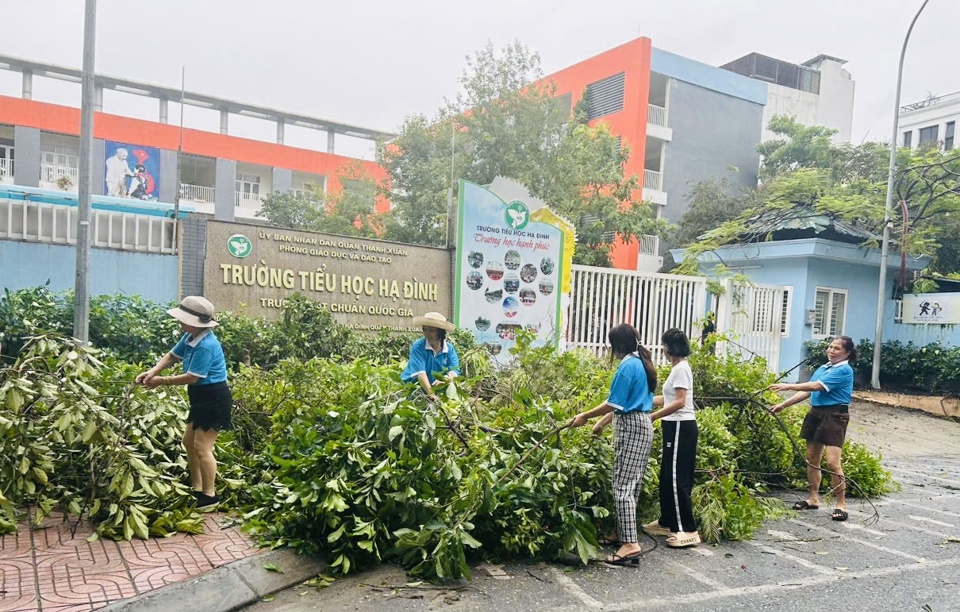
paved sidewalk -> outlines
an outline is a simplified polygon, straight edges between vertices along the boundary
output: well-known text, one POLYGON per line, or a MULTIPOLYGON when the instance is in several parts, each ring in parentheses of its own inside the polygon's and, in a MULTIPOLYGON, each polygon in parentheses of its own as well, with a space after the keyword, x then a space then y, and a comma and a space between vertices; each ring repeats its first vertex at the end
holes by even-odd
MULTIPOLYGON (((216 569, 246 559, 256 562, 262 574, 268 572, 261 566, 276 554, 259 548, 221 513, 205 514, 205 532, 197 535, 178 534, 172 537, 120 542, 104 539, 87 542, 94 529, 87 523, 65 523, 61 514, 53 514, 40 525, 33 525, 33 515, 20 525, 17 532, 0 538, 0 611, 76 612, 98 609, 124 600, 128 603, 140 602, 137 609, 149 609, 142 601, 159 601, 156 591, 171 592, 173 588, 161 588, 205 575, 193 591, 202 590, 205 583, 216 587, 216 569)), ((286 572, 272 577, 270 588, 283 588, 308 577, 296 572, 286 572)), ((247 599, 255 600, 266 593, 249 589, 247 599)), ((237 572, 220 571, 225 575, 237 572)))

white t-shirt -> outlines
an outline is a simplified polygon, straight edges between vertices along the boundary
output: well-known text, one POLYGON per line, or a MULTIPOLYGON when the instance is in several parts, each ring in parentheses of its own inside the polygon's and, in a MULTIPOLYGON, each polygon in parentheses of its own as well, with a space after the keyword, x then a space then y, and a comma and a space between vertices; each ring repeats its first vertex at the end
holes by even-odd
POLYGON ((679 421, 695 420, 693 393, 693 373, 687 360, 682 360, 674 366, 663 385, 664 406, 668 405, 674 401, 677 395, 676 389, 687 389, 684 406, 680 410, 662 418, 662 420, 679 421))

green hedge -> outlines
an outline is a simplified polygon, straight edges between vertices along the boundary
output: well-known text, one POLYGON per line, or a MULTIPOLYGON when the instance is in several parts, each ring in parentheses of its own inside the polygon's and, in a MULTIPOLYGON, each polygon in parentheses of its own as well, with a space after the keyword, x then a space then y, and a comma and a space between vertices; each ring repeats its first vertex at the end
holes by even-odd
MULTIPOLYGON (((937 342, 922 346, 898 341, 883 342, 881 349, 880 378, 882 387, 938 393, 960 393, 960 347, 950 347, 937 342)), ((866 386, 871 378, 874 343, 866 338, 857 343, 858 359, 850 365, 854 368, 858 386, 866 386)), ((827 362, 826 349, 832 339, 828 338, 818 342, 807 342, 805 346, 808 355, 817 358, 816 364, 827 362)))

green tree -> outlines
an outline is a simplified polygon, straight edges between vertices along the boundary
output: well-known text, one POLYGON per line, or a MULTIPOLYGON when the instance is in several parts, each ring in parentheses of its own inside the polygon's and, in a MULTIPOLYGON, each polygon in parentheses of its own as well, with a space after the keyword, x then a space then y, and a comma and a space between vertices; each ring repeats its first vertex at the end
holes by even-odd
POLYGON ((322 232, 348 236, 375 237, 383 233, 381 216, 374 210, 379 190, 377 181, 358 163, 348 165, 337 172, 342 189, 334 193, 327 194, 315 188, 310 187, 297 193, 274 192, 263 199, 257 216, 268 220, 271 225, 300 230, 322 232))
POLYGON ((556 86, 542 80, 539 56, 517 42, 497 53, 490 44, 469 59, 460 81, 461 91, 456 100, 443 106, 432 119, 422 115, 407 118, 397 138, 380 148, 379 159, 390 177, 389 195, 394 209, 386 224, 386 235, 392 239, 427 244, 442 244, 446 235, 447 201, 453 178, 463 178, 479 184, 489 184, 498 176, 515 179, 579 227, 575 261, 609 266, 609 252, 618 235, 630 238, 659 230, 650 208, 640 200, 637 178, 624 176, 624 165, 630 153, 604 125, 588 126, 583 106, 571 113, 556 96, 556 86))

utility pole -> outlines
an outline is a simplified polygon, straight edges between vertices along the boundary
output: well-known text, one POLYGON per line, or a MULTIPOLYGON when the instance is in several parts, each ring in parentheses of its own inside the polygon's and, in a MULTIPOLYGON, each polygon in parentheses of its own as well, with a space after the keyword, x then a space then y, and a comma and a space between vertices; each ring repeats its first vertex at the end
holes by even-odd
MULTIPOLYGON (((883 339, 883 322, 886 293, 887 260, 889 252, 889 247, 891 216, 896 169, 896 156, 898 147, 899 113, 903 68, 907 45, 914 26, 917 20, 930 0, 924 0, 909 26, 904 39, 900 56, 897 77, 890 149, 887 189, 885 204, 885 217, 882 238, 876 323, 871 380, 871 388, 880 389, 880 381, 879 374, 881 358, 881 347, 883 339)), ((906 246, 901 243, 901 250, 906 246)))
POLYGON ((78 199, 78 216, 76 254, 74 337, 85 343, 89 341, 89 285, 90 229, 93 162, 92 158, 93 142, 93 123, 95 96, 95 78, 96 0, 85 0, 82 77, 81 122, 79 156, 78 199))

